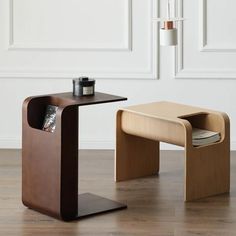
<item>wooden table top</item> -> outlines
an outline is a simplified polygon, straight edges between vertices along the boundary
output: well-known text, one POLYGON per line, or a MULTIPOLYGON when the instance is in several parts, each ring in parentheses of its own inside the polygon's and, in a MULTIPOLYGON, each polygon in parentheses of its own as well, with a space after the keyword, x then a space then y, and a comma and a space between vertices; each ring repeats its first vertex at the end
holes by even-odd
POLYGON ((121 109, 122 110, 127 111, 146 116, 160 118, 173 119, 173 120, 187 116, 210 113, 216 113, 218 112, 202 108, 185 105, 171 102, 163 101, 159 102, 156 102, 138 105, 126 107, 121 109))
POLYGON ((113 102, 123 101, 127 100, 127 98, 109 94, 97 92, 94 93, 96 94, 89 96, 81 96, 79 97, 75 96, 74 97, 72 92, 64 92, 66 93, 51 94, 39 96, 35 96, 30 98, 30 99, 35 98, 50 97, 54 102, 60 106, 72 106, 70 105, 79 106, 90 105, 97 104, 113 102))

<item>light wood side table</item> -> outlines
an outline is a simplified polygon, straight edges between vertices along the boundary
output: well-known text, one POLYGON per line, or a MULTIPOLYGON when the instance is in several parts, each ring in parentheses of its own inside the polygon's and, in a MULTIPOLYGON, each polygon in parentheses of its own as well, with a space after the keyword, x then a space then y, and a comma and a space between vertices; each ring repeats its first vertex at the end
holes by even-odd
POLYGON ((159 171, 159 142, 164 142, 181 146, 185 148, 185 164, 184 187, 184 200, 188 201, 223 193, 229 192, 230 188, 230 122, 228 116, 224 113, 216 111, 194 107, 168 102, 156 102, 152 103, 128 107, 119 110, 117 114, 115 165, 115 181, 122 181, 157 174, 159 171), (221 141, 208 145, 196 147, 192 146, 192 127, 221 132, 221 141))

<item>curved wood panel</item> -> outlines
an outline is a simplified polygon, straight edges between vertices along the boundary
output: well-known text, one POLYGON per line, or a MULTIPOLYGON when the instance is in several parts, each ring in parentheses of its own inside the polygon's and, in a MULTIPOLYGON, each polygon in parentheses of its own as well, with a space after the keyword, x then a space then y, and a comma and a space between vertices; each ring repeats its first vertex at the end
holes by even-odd
MULTIPOLYGON (((22 120, 23 124, 22 137, 22 202, 28 207, 49 215, 65 220, 70 220, 78 218, 79 214, 78 195, 78 107, 80 106, 120 101, 126 100, 126 98, 101 93, 97 93, 93 96, 83 97, 75 97, 70 93, 57 94, 33 97, 27 98, 23 104, 23 116, 22 120), (41 131, 47 105, 53 105, 58 106, 56 117, 56 127, 54 133, 41 131)), ((114 209, 127 207, 118 203, 111 205, 111 201, 107 200, 107 205, 114 209)), ((101 212, 102 207, 108 212, 108 207, 103 205, 98 208, 101 212)), ((98 212, 94 209, 94 214, 98 212)))
POLYGON ((129 107, 119 110, 117 114, 117 130, 115 178, 117 181, 152 175, 159 172, 159 142, 165 142, 185 147, 185 190, 185 200, 188 201, 222 193, 229 192, 230 186, 230 123, 229 118, 225 113, 168 102, 153 102, 155 103, 143 104, 129 107), (220 132, 222 138, 219 142, 203 146, 195 147, 192 144, 192 127, 195 127, 220 132))

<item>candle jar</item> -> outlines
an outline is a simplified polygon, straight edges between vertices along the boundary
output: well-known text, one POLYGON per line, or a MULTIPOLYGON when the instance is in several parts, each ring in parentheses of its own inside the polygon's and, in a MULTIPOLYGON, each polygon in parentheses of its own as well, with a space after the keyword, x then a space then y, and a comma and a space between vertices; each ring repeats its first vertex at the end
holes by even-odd
POLYGON ((82 77, 74 79, 73 80, 73 96, 89 96, 94 95, 95 89, 95 81, 94 79, 90 79, 87 77, 82 77))

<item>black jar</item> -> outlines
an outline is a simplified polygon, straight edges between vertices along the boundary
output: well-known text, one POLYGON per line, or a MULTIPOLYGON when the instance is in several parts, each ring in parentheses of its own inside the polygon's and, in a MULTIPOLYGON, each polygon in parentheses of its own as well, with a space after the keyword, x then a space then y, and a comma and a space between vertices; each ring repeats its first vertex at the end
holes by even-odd
POLYGON ((73 79, 73 95, 76 96, 89 96, 94 95, 95 89, 95 81, 94 79, 90 79, 87 77, 81 77, 79 78, 73 79))

